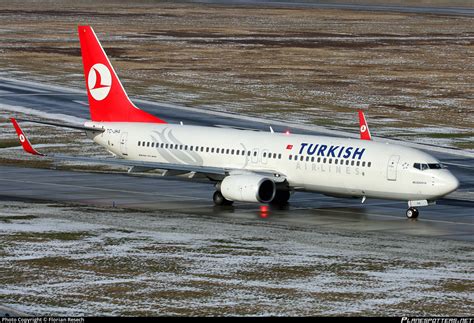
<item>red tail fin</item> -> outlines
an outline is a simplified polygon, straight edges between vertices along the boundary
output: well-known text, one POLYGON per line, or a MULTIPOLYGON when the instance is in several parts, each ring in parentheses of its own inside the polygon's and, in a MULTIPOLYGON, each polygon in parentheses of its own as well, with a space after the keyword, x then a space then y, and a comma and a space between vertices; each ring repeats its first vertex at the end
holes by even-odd
POLYGON ((90 26, 79 26, 78 29, 87 90, 91 117, 91 121, 116 122, 137 122, 166 123, 166 122, 137 108, 129 99, 124 89, 93 30, 90 26))
POLYGON ((359 115, 360 134, 360 139, 365 140, 371 140, 371 136, 370 131, 363 112, 364 111, 360 110, 358 111, 359 115))

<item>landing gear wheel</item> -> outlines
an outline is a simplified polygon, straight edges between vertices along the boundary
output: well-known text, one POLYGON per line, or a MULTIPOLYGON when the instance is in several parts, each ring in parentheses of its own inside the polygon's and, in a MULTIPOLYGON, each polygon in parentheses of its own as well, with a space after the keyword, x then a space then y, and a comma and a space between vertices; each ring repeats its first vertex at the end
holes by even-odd
POLYGON ((411 208, 407 209, 406 214, 407 218, 412 219, 416 219, 418 217, 419 213, 419 212, 416 208, 410 207, 411 208))
POLYGON ((273 199, 270 203, 270 204, 275 205, 283 205, 287 204, 289 199, 290 199, 290 191, 286 190, 277 190, 273 199))
POLYGON ((219 206, 229 205, 229 206, 233 204, 233 201, 230 201, 226 199, 225 198, 220 191, 216 191, 213 196, 214 205, 219 206))

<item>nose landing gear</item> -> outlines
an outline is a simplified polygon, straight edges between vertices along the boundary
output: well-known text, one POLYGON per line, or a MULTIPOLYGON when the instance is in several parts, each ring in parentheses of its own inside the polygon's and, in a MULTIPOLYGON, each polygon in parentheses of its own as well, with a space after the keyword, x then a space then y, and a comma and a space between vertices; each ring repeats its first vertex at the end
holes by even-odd
POLYGON ((412 219, 416 219, 418 217, 419 213, 418 209, 413 207, 411 207, 407 209, 406 214, 407 218, 412 219))

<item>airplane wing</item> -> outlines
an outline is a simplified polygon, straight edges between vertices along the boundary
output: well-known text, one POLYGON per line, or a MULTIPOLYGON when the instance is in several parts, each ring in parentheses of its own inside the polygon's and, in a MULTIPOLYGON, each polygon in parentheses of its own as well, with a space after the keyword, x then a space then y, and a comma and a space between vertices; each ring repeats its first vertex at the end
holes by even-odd
POLYGON ((371 140, 371 136, 369 128, 364 114, 362 110, 358 110, 359 117, 360 135, 360 139, 363 140, 371 140))
MULTIPOLYGON (((57 154, 47 155, 39 152, 33 148, 30 142, 16 120, 12 117, 11 119, 23 148, 28 153, 39 156, 48 157, 56 161, 67 161, 84 162, 98 164, 125 166, 131 167, 128 172, 141 171, 146 171, 158 169, 170 171, 174 174, 199 173, 214 178, 218 177, 220 179, 229 175, 239 173, 253 173, 271 177, 276 182, 282 182, 287 178, 283 174, 269 170, 259 171, 236 169, 205 166, 182 164, 178 164, 155 162, 138 161, 119 158, 104 158, 84 157, 72 156, 57 154)), ((84 127, 74 126, 75 129, 94 131, 102 131, 104 130, 84 127)), ((51 125, 57 125, 51 123, 41 122, 36 122, 51 125)))

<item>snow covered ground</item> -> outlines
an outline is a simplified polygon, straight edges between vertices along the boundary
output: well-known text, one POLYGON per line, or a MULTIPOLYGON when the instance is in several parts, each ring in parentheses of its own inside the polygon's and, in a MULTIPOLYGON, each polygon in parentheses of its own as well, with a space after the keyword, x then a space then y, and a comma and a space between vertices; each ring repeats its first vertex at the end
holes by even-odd
POLYGON ((278 224, 261 220, 206 217, 191 214, 104 209, 91 207, 3 201, 0 213, 0 303, 36 315, 353 315, 470 315, 473 311, 474 278, 472 274, 473 248, 470 243, 365 232, 333 232, 323 227, 278 224))

